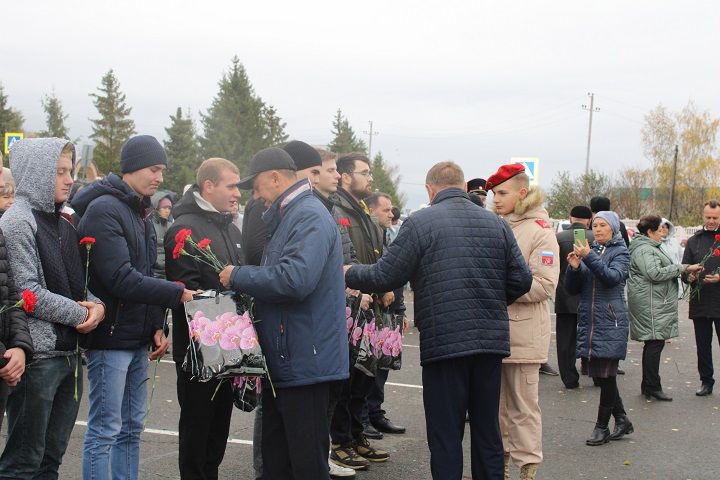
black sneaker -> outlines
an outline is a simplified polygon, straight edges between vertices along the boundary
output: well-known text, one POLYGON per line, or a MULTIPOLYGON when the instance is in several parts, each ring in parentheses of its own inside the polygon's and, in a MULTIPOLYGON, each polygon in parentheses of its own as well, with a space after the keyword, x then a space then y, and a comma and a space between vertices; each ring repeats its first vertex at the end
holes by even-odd
POLYGON ((356 453, 363 458, 368 460, 371 462, 384 462, 388 460, 389 456, 388 452, 381 450, 375 448, 370 445, 367 439, 363 435, 361 438, 355 442, 354 448, 356 453))
POLYGON ((349 468, 355 470, 365 470, 369 467, 370 463, 369 461, 358 454, 352 446, 341 447, 343 446, 333 446, 329 458, 331 462, 342 467, 349 468))
POLYGON ((547 363, 544 363, 540 365, 539 373, 546 375, 555 376, 559 376, 559 373, 547 363))

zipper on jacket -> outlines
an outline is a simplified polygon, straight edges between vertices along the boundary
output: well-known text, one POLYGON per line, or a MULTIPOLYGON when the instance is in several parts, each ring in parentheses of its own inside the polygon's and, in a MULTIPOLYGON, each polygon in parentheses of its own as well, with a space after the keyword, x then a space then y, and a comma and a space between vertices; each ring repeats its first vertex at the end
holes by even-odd
POLYGON ((615 324, 616 329, 618 326, 618 322, 617 317, 612 304, 608 304, 608 307, 610 312, 613 317, 615 324))
POLYGON ((591 326, 590 333, 588 339, 588 361, 590 361, 592 356, 592 339, 594 331, 594 324, 595 316, 594 318, 595 304, 595 290, 596 280, 593 274, 592 292, 591 309, 591 326))
POLYGON ((282 359, 285 359, 285 354, 283 346, 283 340, 285 329, 284 331, 284 326, 281 322, 280 324, 279 331, 280 331, 280 335, 278 338, 278 350, 282 359))
POLYGON ((109 333, 109 336, 113 336, 114 330, 117 324, 121 308, 122 308, 122 303, 118 301, 118 304, 115 310, 116 310, 115 319, 114 317, 113 322, 111 325, 109 333))
POLYGON ((651 326, 653 337, 653 338, 657 338, 655 334, 654 308, 654 304, 653 300, 654 296, 654 286, 651 282, 650 289, 651 287, 650 300, 650 314, 651 326))

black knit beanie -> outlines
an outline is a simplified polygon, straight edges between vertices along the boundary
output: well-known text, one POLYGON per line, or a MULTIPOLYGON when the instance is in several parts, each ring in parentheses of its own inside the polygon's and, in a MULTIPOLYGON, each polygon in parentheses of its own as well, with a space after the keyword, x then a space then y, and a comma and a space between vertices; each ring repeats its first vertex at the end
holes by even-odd
POLYGON ((122 147, 120 161, 121 169, 121 173, 128 173, 156 165, 167 165, 167 157, 164 149, 156 138, 148 135, 139 135, 129 139, 122 147))
POLYGON ((318 167, 322 165, 322 160, 317 150, 305 142, 293 140, 284 146, 283 148, 292 158, 298 170, 303 170, 308 168, 317 166, 318 167))

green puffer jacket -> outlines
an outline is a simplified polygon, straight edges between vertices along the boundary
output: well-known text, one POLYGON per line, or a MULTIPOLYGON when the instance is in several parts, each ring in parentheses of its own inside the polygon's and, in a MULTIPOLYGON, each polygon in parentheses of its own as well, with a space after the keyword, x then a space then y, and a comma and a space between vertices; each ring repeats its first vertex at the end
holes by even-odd
POLYGON ((630 335, 632 340, 640 341, 655 340, 662 340, 678 337, 678 286, 677 279, 683 270, 683 266, 674 263, 660 248, 661 243, 639 234, 630 244, 631 263, 627 285, 628 291, 628 304, 631 318, 630 325, 630 335))

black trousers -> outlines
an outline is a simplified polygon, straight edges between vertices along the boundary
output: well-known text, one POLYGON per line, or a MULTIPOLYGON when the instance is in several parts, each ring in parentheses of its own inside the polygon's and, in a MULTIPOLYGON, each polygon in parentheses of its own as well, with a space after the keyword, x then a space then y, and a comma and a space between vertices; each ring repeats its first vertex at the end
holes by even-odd
POLYGON ((308 479, 329 480, 328 458, 329 442, 327 416, 330 383, 288 388, 276 388, 276 398, 269 392, 264 392, 262 400, 263 409, 262 420, 262 438, 263 480, 304 480, 308 479))
POLYGON ((502 439, 498 419, 501 378, 501 357, 496 355, 476 355, 434 362, 423 366, 423 396, 428 440, 431 456, 431 472, 434 480, 461 480, 463 472, 463 451, 462 444, 465 428, 466 411, 470 418, 472 480, 502 480, 504 467, 502 439))
POLYGON ((381 419, 385 416, 386 412, 382 407, 384 400, 384 388, 388 378, 389 370, 383 369, 378 369, 373 384, 367 397, 367 401, 363 410, 363 424, 367 424, 381 419))
POLYGON ((363 429, 363 418, 368 396, 376 379, 351 366, 350 377, 344 384, 332 420, 330 431, 333 444, 344 446, 350 445, 361 436, 363 429))
POLYGON ((577 314, 558 313, 556 316, 556 332, 557 354, 559 371, 562 381, 565 386, 576 385, 579 381, 579 374, 576 365, 576 347, 577 325, 577 314))
POLYGON ((0 429, 3 423, 6 406, 9 393, 9 388, 6 382, 0 379, 0 429))
POLYGON ((643 376, 641 386, 642 393, 649 392, 656 392, 662 390, 661 379, 659 373, 661 355, 665 344, 665 340, 649 340, 644 342, 642 361, 642 368, 643 376))
POLYGON ((230 384, 227 380, 218 389, 218 381, 200 382, 192 382, 189 375, 176 364, 177 376, 177 394, 180 407, 179 432, 179 468, 182 480, 203 480, 218 479, 218 469, 223 459, 229 434, 233 403, 233 396, 230 384))
POLYGON ((711 318, 703 317, 693 319, 695 334, 698 363, 698 369, 702 385, 714 386, 714 373, 712 356, 713 323, 715 327, 715 332, 720 343, 720 318, 711 318))

